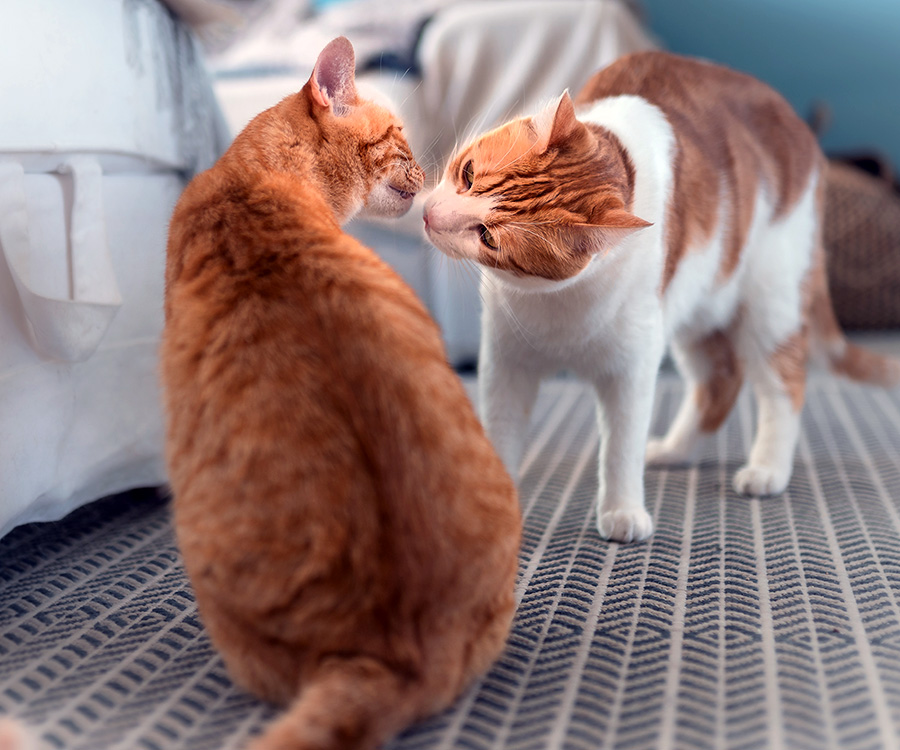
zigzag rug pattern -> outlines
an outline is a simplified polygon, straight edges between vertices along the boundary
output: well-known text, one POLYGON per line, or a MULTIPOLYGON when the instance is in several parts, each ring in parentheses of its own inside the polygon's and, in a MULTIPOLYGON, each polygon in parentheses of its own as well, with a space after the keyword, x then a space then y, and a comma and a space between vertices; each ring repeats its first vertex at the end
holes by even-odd
MULTIPOLYGON (((748 449, 755 415, 747 394, 695 467, 647 470, 646 495, 658 529, 647 544, 607 544, 596 535, 594 509, 598 440, 590 390, 569 380, 545 384, 535 409, 520 485, 525 526, 517 591, 519 608, 507 649, 493 669, 448 711, 411 729, 388 745, 391 750, 537 750, 541 748, 663 750, 898 748, 900 735, 900 395, 821 379, 811 382, 793 480, 783 497, 756 501, 735 496, 729 482, 748 449)), ((56 523, 21 527, 0 541, 0 714, 15 715, 34 728, 44 747, 83 750, 238 750, 275 715, 275 710, 234 688, 204 633, 173 541, 166 499, 150 489, 99 501, 56 523)), ((673 417, 682 388, 675 380, 660 380, 653 430, 660 434, 673 417)))

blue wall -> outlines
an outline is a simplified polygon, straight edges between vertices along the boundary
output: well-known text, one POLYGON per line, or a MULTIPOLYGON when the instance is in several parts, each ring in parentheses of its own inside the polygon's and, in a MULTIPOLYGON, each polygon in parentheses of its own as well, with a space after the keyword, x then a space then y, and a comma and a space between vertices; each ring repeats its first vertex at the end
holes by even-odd
POLYGON ((900 171, 900 0, 642 0, 650 27, 668 50, 704 57, 756 75, 782 92, 805 119, 816 101, 826 102, 832 110, 832 122, 823 139, 823 146, 832 152, 878 148, 890 158, 896 171, 900 171))

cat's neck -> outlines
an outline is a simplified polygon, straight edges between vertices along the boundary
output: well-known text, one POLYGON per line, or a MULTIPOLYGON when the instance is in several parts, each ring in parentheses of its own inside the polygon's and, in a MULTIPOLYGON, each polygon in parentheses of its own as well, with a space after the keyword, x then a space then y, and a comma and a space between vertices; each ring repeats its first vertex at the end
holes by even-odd
POLYGON ((344 188, 339 190, 340 181, 328 179, 329 160, 320 143, 320 136, 312 119, 295 109, 287 109, 283 101, 278 107, 284 110, 277 118, 269 117, 252 124, 235 141, 224 158, 234 179, 240 182, 256 182, 268 175, 278 175, 282 184, 291 183, 296 190, 308 195, 314 194, 322 201, 338 224, 343 224, 359 209, 352 185, 356 183, 349 175, 345 175, 344 188))
POLYGON ((315 154, 308 145, 318 138, 310 113, 303 111, 302 102, 284 100, 258 116, 237 136, 224 157, 235 168, 249 173, 268 172, 283 172, 301 179, 308 178, 315 170, 315 154))

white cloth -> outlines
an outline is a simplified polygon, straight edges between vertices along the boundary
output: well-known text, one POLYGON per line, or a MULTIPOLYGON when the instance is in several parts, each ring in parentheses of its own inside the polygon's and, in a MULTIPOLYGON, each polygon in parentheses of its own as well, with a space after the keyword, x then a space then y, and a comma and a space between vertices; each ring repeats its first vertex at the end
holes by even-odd
POLYGON ((57 518, 80 504, 130 487, 164 484, 162 416, 157 380, 157 351, 161 329, 166 234, 171 211, 189 175, 210 165, 227 144, 226 129, 192 36, 157 0, 99 0, 83 5, 60 0, 31 0, 11 5, 0 28, 0 50, 16 62, 0 69, 6 117, 0 119, 0 536, 19 523, 57 518))

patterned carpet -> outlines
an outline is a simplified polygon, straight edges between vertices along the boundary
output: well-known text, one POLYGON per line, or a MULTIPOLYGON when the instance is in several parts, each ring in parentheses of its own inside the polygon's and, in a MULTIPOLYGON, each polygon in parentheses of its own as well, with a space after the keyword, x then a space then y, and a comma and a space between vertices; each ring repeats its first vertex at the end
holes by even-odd
MULTIPOLYGON (((658 529, 648 544, 608 545, 597 537, 593 510, 597 440, 591 394, 582 386, 562 381, 545 385, 537 404, 521 488, 525 527, 519 587, 521 603, 507 650, 493 670, 449 711, 412 729, 390 744, 390 750, 532 748, 670 750, 741 748, 900 748, 900 395, 819 380, 811 388, 793 480, 785 496, 760 502, 741 499, 730 490, 730 478, 746 453, 754 415, 747 395, 696 468, 647 470, 647 495, 658 529)), ((89 505, 59 523, 22 527, 0 542, 0 712, 21 717, 41 734, 43 748, 237 749, 273 715, 273 710, 232 687, 199 622, 171 535, 167 503, 152 491, 143 491, 89 505)), ((663 380, 657 401, 654 431, 661 432, 673 416, 681 386, 663 380)))

